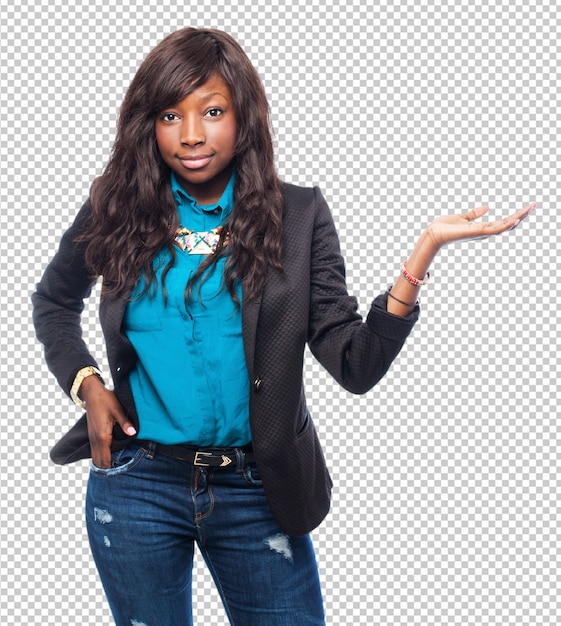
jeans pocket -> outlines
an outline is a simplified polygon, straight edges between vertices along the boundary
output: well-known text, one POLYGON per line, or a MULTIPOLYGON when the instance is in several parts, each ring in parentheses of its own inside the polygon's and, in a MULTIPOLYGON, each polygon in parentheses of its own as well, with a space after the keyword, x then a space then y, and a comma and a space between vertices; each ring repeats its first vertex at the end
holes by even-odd
POLYGON ((255 464, 251 464, 246 466, 243 473, 245 479, 247 483, 253 486, 258 487, 262 487, 262 482, 260 473, 258 468, 255 464))
POLYGON ((112 453, 112 466, 109 468, 99 468, 91 460, 90 467, 91 472, 98 475, 111 476, 123 474, 128 472, 137 466, 143 460, 147 453, 147 450, 137 444, 131 444, 120 450, 116 451, 112 453))

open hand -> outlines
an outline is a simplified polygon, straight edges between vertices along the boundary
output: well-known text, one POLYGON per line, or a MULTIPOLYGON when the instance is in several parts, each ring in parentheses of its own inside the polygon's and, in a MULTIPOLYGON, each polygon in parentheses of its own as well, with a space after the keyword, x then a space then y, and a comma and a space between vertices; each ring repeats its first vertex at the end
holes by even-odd
POLYGON ((488 212, 489 208, 484 206, 473 209, 464 214, 445 216, 436 219, 427 227, 426 234, 437 250, 450 243, 471 240, 484 239, 513 229, 535 209, 537 204, 533 203, 505 218, 490 222, 477 222, 477 220, 488 212))
MULTIPOLYGON (((536 203, 532 203, 525 208, 503 219, 490 222, 480 222, 476 221, 488 212, 488 207, 484 206, 473 209, 464 214, 443 216, 436 219, 423 231, 406 263, 408 271, 412 276, 420 278, 425 276, 435 256, 442 247, 451 243, 487 238, 513 229, 536 208, 536 203)), ((398 280, 393 284, 387 306, 389 312, 397 315, 404 316, 410 313, 419 294, 419 285, 414 284, 407 280, 398 280)))

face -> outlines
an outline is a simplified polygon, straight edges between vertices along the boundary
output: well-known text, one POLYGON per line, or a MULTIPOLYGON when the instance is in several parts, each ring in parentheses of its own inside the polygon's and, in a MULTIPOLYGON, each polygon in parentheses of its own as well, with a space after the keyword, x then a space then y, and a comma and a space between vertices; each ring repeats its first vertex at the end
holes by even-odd
POLYGON ((163 159, 176 175, 181 186, 201 204, 212 204, 218 202, 228 182, 232 171, 237 128, 231 91, 221 77, 216 75, 175 105, 160 112, 156 120, 155 129, 157 144, 163 159))

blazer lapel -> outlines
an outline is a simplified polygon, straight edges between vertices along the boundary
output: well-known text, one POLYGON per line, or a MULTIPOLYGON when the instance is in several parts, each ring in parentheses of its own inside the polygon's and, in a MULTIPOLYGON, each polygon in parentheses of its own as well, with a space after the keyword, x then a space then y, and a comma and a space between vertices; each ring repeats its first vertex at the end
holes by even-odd
POLYGON ((129 297, 129 291, 124 290, 124 292, 116 298, 111 297, 107 298, 102 298, 100 304, 100 319, 106 333, 110 334, 110 340, 115 342, 121 331, 121 327, 129 297))

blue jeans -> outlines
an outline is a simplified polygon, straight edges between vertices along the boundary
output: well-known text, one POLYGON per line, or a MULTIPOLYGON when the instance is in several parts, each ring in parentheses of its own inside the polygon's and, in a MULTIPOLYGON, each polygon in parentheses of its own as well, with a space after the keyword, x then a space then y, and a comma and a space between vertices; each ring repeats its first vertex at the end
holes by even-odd
POLYGON ((86 520, 91 550, 117 626, 192 626, 192 569, 195 540, 216 583, 231 625, 238 626, 323 626, 325 622, 316 560, 309 536, 295 537, 285 535, 271 515, 255 463, 244 467, 239 454, 237 464, 223 468, 196 467, 187 462, 158 453, 155 444, 132 442, 122 451, 113 454, 113 468, 104 470, 91 466, 86 502, 86 520))

